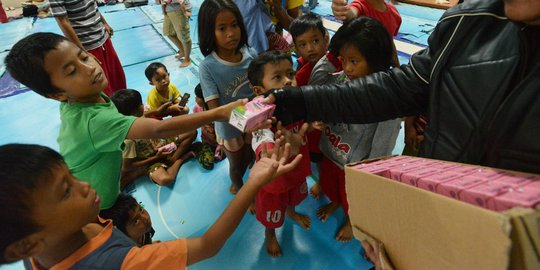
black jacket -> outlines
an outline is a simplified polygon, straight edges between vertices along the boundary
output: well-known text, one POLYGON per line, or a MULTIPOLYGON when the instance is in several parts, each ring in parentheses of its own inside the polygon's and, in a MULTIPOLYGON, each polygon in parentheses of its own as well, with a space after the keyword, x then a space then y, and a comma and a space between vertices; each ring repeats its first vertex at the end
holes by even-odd
POLYGON ((412 56, 409 64, 389 71, 375 74, 347 83, 339 85, 308 86, 300 89, 291 88, 276 92, 276 116, 286 122, 296 120, 357 123, 369 123, 406 116, 425 114, 429 119, 425 134, 425 140, 420 151, 421 156, 439 159, 540 173, 540 63, 538 49, 540 43, 539 26, 523 26, 508 20, 504 15, 504 4, 502 0, 470 0, 447 11, 440 20, 429 40, 428 48, 412 56))

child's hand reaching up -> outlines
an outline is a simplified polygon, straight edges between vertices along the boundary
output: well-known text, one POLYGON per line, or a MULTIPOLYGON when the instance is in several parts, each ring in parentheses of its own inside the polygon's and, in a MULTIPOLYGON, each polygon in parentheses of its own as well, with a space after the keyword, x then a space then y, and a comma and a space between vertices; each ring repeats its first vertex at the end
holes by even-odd
POLYGON ((278 138, 275 142, 271 155, 264 145, 263 147, 260 160, 257 161, 251 170, 249 177, 249 179, 256 179, 263 185, 295 168, 299 163, 302 157, 299 153, 294 159, 289 162, 291 154, 291 146, 288 142, 283 145, 284 138, 278 138))
POLYGON ((278 138, 283 137, 284 141, 285 142, 290 144, 291 148, 290 152, 292 156, 296 155, 298 154, 303 143, 304 142, 305 134, 308 129, 309 125, 306 123, 303 124, 299 130, 295 132, 287 129, 282 126, 281 122, 278 122, 277 127, 278 132, 277 130, 275 137, 278 138))

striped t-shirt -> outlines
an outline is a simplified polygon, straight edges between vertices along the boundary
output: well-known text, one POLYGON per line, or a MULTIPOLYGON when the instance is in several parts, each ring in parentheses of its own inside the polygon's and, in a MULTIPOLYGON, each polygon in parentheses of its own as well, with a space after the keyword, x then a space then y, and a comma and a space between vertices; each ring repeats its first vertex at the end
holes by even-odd
POLYGON ((108 38, 108 34, 106 32, 98 10, 97 4, 95 0, 50 0, 50 5, 53 16, 67 16, 80 41, 86 50, 91 50, 102 46, 108 38))

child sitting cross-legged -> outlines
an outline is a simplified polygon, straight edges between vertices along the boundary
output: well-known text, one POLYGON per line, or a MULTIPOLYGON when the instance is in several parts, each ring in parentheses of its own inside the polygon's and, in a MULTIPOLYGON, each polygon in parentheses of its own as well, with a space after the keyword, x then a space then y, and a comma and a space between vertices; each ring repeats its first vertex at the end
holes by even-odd
MULTIPOLYGON (((169 185, 175 180, 179 170, 183 163, 194 156, 194 152, 190 150, 191 144, 194 140, 196 136, 196 131, 189 131, 166 140, 138 139, 133 140, 129 139, 124 140, 125 145, 123 153, 121 184, 124 187, 143 174, 148 173, 150 179, 158 185, 169 185), (174 144, 172 149, 167 149, 166 143, 168 145, 174 144)), ((141 117, 159 113, 159 111, 163 111, 169 103, 163 105, 157 110, 144 112, 141 95, 137 90, 125 89, 114 93, 111 99, 120 113, 127 116, 141 117)))
MULTIPOLYGON (((304 229, 309 229, 311 224, 310 217, 297 213, 295 207, 305 199, 307 195, 306 177, 311 174, 308 152, 304 134, 309 126, 301 121, 284 127, 295 132, 294 137, 290 139, 293 146, 293 153, 302 153, 303 157, 297 169, 282 176, 260 190, 255 199, 255 207, 256 217, 266 228, 265 232, 266 246, 268 254, 274 257, 282 255, 282 250, 276 237, 275 229, 283 226, 285 215, 293 219, 304 229)), ((269 51, 261 54, 250 63, 248 70, 248 78, 256 95, 260 96, 271 90, 294 84, 294 74, 291 57, 287 54, 279 51, 269 51)), ((274 147, 274 132, 280 132, 275 128, 270 129, 263 129, 253 132, 252 146, 258 159, 263 148, 270 148, 274 147)), ((281 129, 279 123, 277 129, 281 129)))
POLYGON ((13 144, 0 146, 0 229, 2 233, 0 237, 0 265, 23 259, 26 269, 184 269, 188 266, 216 255, 241 221, 249 205, 260 188, 273 179, 292 170, 300 161, 301 155, 296 156, 291 162, 287 161, 290 154, 290 145, 281 146, 279 139, 276 146, 279 150, 266 157, 267 152, 263 150, 263 157, 251 170, 247 181, 228 206, 209 229, 201 237, 185 238, 138 247, 134 241, 113 227, 111 220, 105 220, 98 217, 100 209, 100 197, 88 182, 82 182, 71 173, 60 154, 49 148, 41 146, 13 144))
POLYGON ((164 112, 151 116, 157 119, 162 119, 167 116, 176 116, 189 113, 189 107, 186 105, 180 105, 179 102, 181 97, 181 93, 175 85, 170 82, 169 72, 164 64, 157 62, 152 62, 145 70, 145 75, 149 81, 150 85, 154 86, 147 95, 147 103, 149 107, 149 110, 158 110, 163 105, 169 102, 173 103, 164 112))
MULTIPOLYGON (((202 146, 201 150, 197 154, 197 159, 202 167, 208 170, 213 169, 215 161, 216 163, 224 159, 225 151, 223 147, 223 140, 219 139, 215 131, 215 127, 214 123, 210 123, 205 125, 201 127, 201 136, 202 146)), ((208 106, 204 100, 203 92, 200 83, 194 89, 196 105, 193 108, 193 113, 197 113, 202 111, 209 110, 208 106)))

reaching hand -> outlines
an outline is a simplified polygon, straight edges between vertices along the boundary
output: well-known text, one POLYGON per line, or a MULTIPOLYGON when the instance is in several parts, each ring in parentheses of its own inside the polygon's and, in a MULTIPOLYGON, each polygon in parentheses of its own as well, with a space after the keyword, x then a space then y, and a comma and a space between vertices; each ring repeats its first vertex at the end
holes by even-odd
POLYGON ((383 270, 382 266, 379 253, 379 246, 377 245, 372 246, 368 241, 362 241, 361 243, 365 253, 364 257, 369 260, 374 264, 375 268, 375 270, 383 270))
POLYGON ((292 160, 288 163, 290 152, 290 144, 286 143, 283 147, 281 139, 277 139, 274 146, 273 153, 269 156, 265 147, 264 146, 261 154, 261 158, 257 161, 251 170, 249 178, 259 182, 262 186, 263 185, 280 176, 284 174, 293 170, 299 163, 303 155, 298 155, 292 160))
POLYGON ((294 132, 287 129, 282 126, 281 122, 278 122, 277 127, 278 132, 277 130, 275 137, 279 138, 283 137, 284 142, 285 142, 291 145, 291 155, 293 156, 298 154, 299 150, 302 145, 304 140, 305 134, 309 126, 307 123, 304 123, 298 131, 294 132))
POLYGON ((218 120, 227 121, 229 120, 232 110, 237 107, 245 105, 248 101, 247 97, 246 99, 240 99, 222 106, 215 108, 217 114, 218 120))
POLYGON ((166 114, 165 113, 169 107, 174 103, 171 102, 167 102, 163 104, 157 109, 157 113, 160 115, 166 114))
POLYGON ((351 19, 351 15, 354 15, 348 5, 346 0, 333 0, 332 3, 332 10, 333 14, 336 19, 345 21, 346 20, 351 19))

